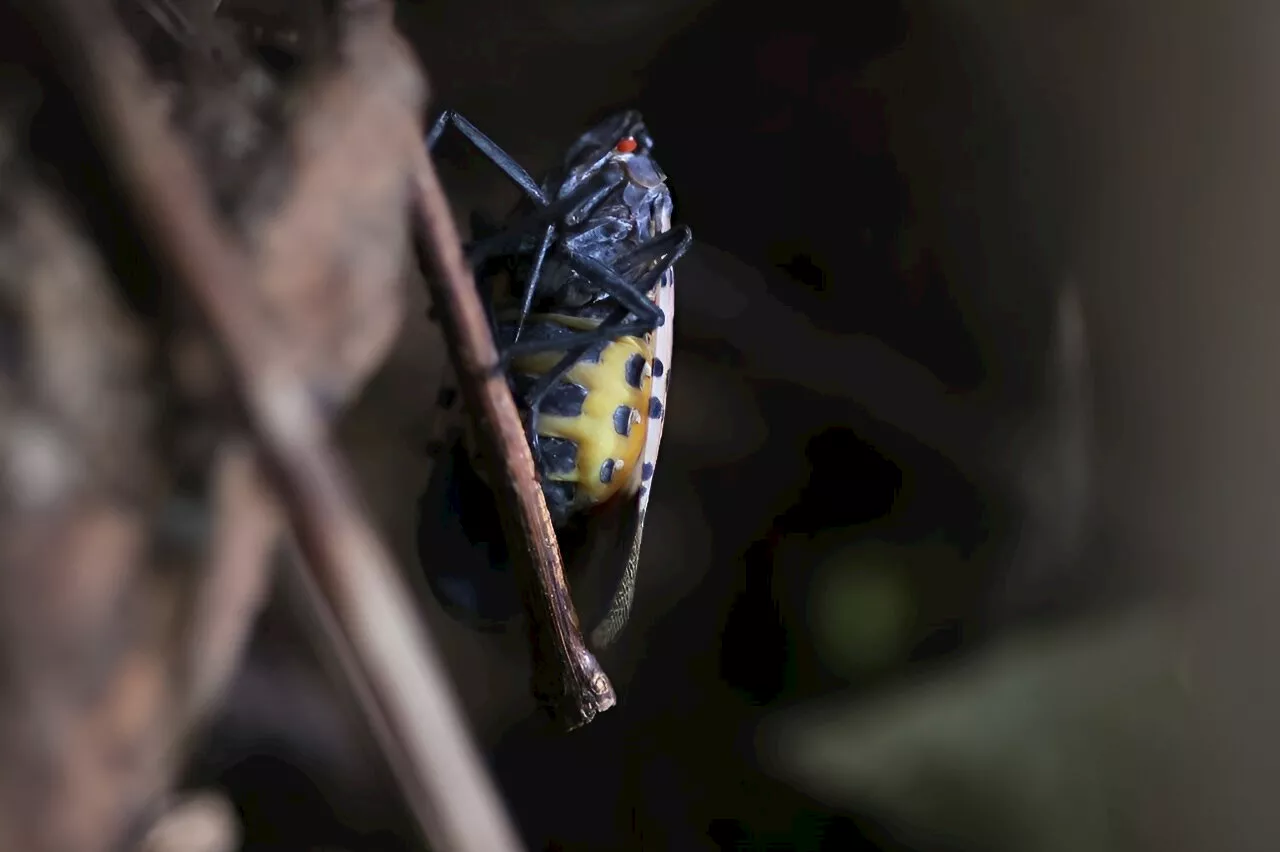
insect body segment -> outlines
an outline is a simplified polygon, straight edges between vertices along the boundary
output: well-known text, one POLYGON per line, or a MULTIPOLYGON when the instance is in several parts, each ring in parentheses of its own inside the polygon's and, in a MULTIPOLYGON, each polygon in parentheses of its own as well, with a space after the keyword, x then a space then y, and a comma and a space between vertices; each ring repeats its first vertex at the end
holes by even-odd
MULTIPOLYGON (((645 338, 627 335, 593 346, 566 371, 540 403, 535 422, 545 495, 555 525, 560 526, 576 513, 604 503, 619 495, 634 496, 641 484, 642 457, 647 436, 652 396, 651 345, 645 338)), ((517 393, 525 392, 560 364, 563 352, 550 351, 513 358, 511 365, 512 382, 517 393)), ((575 316, 532 315, 526 328, 527 340, 551 331, 590 329, 593 323, 575 316)))

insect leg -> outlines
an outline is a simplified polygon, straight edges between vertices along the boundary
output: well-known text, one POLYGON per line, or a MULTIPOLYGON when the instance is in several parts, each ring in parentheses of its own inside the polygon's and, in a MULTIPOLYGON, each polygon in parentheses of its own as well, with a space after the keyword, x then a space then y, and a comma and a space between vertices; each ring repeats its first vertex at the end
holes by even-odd
POLYGON ((573 226, 583 222, 617 184, 621 183, 625 178, 623 170, 616 165, 610 165, 596 175, 605 175, 611 177, 608 181, 601 183, 598 177, 594 176, 590 179, 583 182, 585 186, 599 186, 596 190, 583 198, 582 187, 576 188, 565 197, 582 198, 581 204, 577 206, 566 215, 565 219, 566 225, 573 226), (616 174, 616 179, 611 178, 616 174))
POLYGON ((519 322, 514 337, 519 339, 531 308, 541 275, 546 256, 556 237, 555 221, 567 212, 588 209, 626 178, 620 168, 611 168, 604 171, 569 195, 556 201, 496 234, 488 235, 484 240, 467 247, 468 262, 475 268, 485 259, 508 249, 523 239, 526 232, 539 225, 546 226, 533 257, 533 266, 524 284, 519 322))
POLYGON ((558 199, 517 221, 506 226, 502 231, 468 247, 468 257, 479 256, 490 256, 511 250, 529 233, 545 228, 576 209, 598 192, 610 190, 626 178, 621 168, 610 168, 599 173, 594 179, 563 198, 558 199))
POLYGON ((465 118, 453 110, 444 110, 436 120, 428 133, 426 143, 428 150, 433 150, 446 128, 451 124, 476 148, 525 192, 538 206, 546 206, 548 202, 546 195, 530 175, 508 154, 465 118))
POLYGON ((681 226, 664 233, 644 244, 615 264, 620 271, 632 271, 655 261, 661 260, 659 266, 648 274, 652 282, 647 288, 648 278, 636 288, 647 294, 658 279, 686 253, 692 242, 691 229, 687 226, 681 226))
MULTIPOLYGON (((564 203, 573 204, 564 220, 571 226, 581 221, 619 184, 625 180, 623 169, 613 166, 594 176, 583 185, 548 207, 558 209, 564 203)), ((514 337, 515 342, 519 340, 532 306, 532 302, 537 289, 546 255, 555 237, 555 226, 548 226, 538 247, 530 274, 526 280, 522 298, 520 315, 514 337)))
POLYGON ((565 250, 569 267, 602 291, 615 299, 651 329, 661 326, 665 321, 665 317, 660 308, 645 295, 647 291, 642 290, 622 278, 615 270, 595 259, 571 250, 566 245, 565 250))
POLYGON ((586 351, 586 347, 580 347, 572 351, 568 351, 562 359, 536 382, 526 395, 526 404, 528 411, 526 426, 527 436, 535 462, 541 464, 541 451, 538 430, 538 421, 541 405, 551 388, 569 372, 586 351))
MULTIPOLYGON (((564 202, 573 205, 564 220, 571 225, 580 222, 619 184, 626 178, 624 172, 615 166, 606 169, 573 192, 549 206, 548 210, 554 208, 558 210, 564 202)), ((532 306, 532 301, 537 289, 546 255, 555 237, 555 226, 548 226, 538 247, 532 268, 525 285, 521 303, 521 311, 514 337, 515 342, 519 339, 532 306)))
MULTIPOLYGON (((506 346, 500 354, 499 364, 505 366, 514 357, 542 352, 559 350, 571 346, 582 349, 576 356, 580 358, 589 346, 598 342, 626 335, 639 335, 653 330, 658 324, 640 318, 630 323, 624 321, 630 312, 626 306, 621 306, 603 320, 597 328, 549 340, 514 341, 506 346)), ((687 226, 667 233, 675 235, 671 240, 666 240, 665 234, 657 239, 674 243, 679 236, 677 244, 639 283, 636 289, 642 292, 650 292, 664 273, 688 250, 691 240, 691 233, 687 226)), ((629 259, 650 247, 646 246, 632 254, 629 259)))
POLYGON ((501 354, 500 361, 507 364, 512 358, 550 351, 560 351, 572 346, 575 352, 580 349, 579 358, 593 344, 623 336, 644 334, 653 330, 653 324, 642 321, 623 322, 609 318, 597 328, 547 340, 527 340, 508 345, 501 354))
MULTIPOLYGON (((686 225, 666 233, 638 249, 623 261, 629 269, 658 258, 662 258, 660 263, 646 274, 635 286, 626 281, 614 270, 590 257, 566 250, 570 267, 607 294, 614 298, 637 317, 637 323, 614 327, 615 336, 624 333, 643 333, 661 326, 665 320, 664 312, 644 294, 651 292, 665 272, 687 252, 692 240, 691 231, 686 225)), ((600 330, 608 331, 611 324, 607 319, 600 329, 563 339, 573 340, 602 339, 597 335, 600 330)))

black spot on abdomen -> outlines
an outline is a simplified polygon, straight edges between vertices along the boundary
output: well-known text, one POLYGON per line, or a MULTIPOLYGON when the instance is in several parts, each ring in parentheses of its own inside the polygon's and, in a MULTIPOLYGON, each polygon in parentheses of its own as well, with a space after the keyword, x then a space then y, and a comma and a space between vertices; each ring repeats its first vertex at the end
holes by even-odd
POLYGON ((634 410, 630 406, 624 405, 620 405, 615 410, 613 417, 613 423, 615 431, 618 435, 625 437, 629 436, 632 424, 632 414, 634 410))
POLYGON ((635 353, 630 356, 625 366, 625 377, 627 384, 636 389, 642 388, 643 373, 645 362, 644 356, 638 353, 635 353))

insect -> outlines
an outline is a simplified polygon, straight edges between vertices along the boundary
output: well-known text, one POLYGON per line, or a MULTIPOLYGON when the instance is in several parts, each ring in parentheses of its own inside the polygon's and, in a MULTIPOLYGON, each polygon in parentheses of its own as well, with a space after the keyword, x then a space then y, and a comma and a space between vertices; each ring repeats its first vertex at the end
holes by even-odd
MULTIPOLYGON (((431 149, 451 126, 523 191, 524 197, 501 228, 473 215, 474 241, 467 251, 491 315, 503 367, 522 415, 548 506, 573 583, 576 607, 597 649, 614 640, 629 616, 652 478, 661 441, 671 360, 674 302, 674 265, 692 244, 688 226, 671 227, 673 205, 665 176, 651 156, 653 141, 639 113, 627 111, 608 117, 571 144, 560 166, 537 184, 521 166, 462 116, 447 110, 434 124, 426 140, 431 149)), ((432 556, 428 579, 438 599, 455 614, 477 624, 504 623, 518 613, 519 603, 494 505, 466 436, 452 374, 445 377, 438 403, 449 415, 437 418, 434 468, 420 506, 419 550, 432 556)))

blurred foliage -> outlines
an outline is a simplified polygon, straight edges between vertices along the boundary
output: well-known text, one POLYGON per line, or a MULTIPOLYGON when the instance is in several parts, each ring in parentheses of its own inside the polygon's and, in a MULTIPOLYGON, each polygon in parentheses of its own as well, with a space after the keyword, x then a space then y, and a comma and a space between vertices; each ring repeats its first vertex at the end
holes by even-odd
POLYGON ((892 549, 850 546, 833 552, 817 566, 808 597, 809 623, 819 655, 833 672, 852 677, 887 666, 906 656, 916 616, 915 597, 892 549))
MULTIPOLYGON (((1037 852, 1105 852, 1136 848, 1145 797, 1155 781, 1173 770, 1189 717, 1187 685, 1179 670, 1180 638, 1164 616, 1146 613, 1008 639, 978 656, 884 697, 838 699, 805 707, 772 720, 761 730, 761 754, 771 770, 836 809, 875 815, 915 848, 1037 852)), ((869 602, 851 595, 850 611, 869 602)), ((848 638, 867 652, 865 635, 848 638)), ((871 595, 885 595, 883 585, 871 595)))

